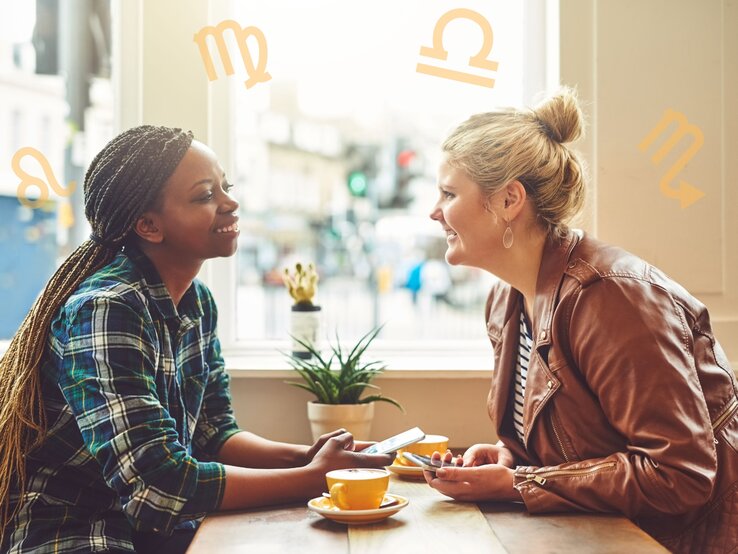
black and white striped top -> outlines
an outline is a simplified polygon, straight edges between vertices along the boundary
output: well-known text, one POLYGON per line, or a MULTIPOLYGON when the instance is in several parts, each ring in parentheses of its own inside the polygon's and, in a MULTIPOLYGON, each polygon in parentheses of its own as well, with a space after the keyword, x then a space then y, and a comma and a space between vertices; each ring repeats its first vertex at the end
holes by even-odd
POLYGON ((513 417, 515 430, 518 437, 522 443, 524 435, 523 413, 524 399, 528 368, 532 345, 532 335, 523 311, 521 309, 520 320, 520 332, 519 349, 515 372, 514 403, 514 408, 513 417))

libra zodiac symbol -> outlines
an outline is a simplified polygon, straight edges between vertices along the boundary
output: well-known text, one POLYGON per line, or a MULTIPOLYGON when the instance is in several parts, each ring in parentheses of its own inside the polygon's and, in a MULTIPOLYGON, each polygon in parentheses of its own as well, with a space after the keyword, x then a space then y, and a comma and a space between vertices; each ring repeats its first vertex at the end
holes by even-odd
MULTIPOLYGON (((448 24, 452 21, 463 18, 471 20, 479 26, 483 33, 483 43, 478 53, 470 58, 468 66, 495 72, 498 68, 498 63, 487 58, 491 55, 493 43, 493 33, 491 23, 480 14, 470 9, 462 8, 456 8, 445 13, 436 23, 433 34, 433 45, 429 47, 421 46, 420 55, 442 61, 447 61, 448 53, 443 46, 443 34, 448 24)), ((494 79, 426 63, 417 63, 416 72, 459 81, 489 88, 493 88, 495 83, 494 79)))

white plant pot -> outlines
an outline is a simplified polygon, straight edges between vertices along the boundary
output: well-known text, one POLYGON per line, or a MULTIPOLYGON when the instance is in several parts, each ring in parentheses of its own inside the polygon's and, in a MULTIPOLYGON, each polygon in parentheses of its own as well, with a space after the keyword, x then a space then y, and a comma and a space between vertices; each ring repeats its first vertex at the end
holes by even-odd
POLYGON ((303 342, 313 345, 318 350, 320 350, 318 342, 321 318, 321 307, 313 305, 303 305, 297 304, 292 306, 291 310, 290 327, 290 334, 293 338, 292 343, 292 348, 293 356, 303 359, 309 359, 312 357, 308 350, 294 339, 299 339, 303 342))
POLYGON ((310 400, 307 404, 308 417, 311 425, 313 440, 317 440, 322 435, 338 429, 343 428, 352 433, 356 440, 368 440, 374 415, 374 403, 360 404, 321 404, 310 400))

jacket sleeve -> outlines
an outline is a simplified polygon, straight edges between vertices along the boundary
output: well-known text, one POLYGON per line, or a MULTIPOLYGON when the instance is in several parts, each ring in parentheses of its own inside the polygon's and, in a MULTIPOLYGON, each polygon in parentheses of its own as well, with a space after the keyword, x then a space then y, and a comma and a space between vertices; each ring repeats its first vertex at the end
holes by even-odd
POLYGON ((110 297, 96 297, 87 301, 71 316, 59 386, 77 422, 85 447, 99 464, 105 480, 118 496, 122 510, 134 529, 169 534, 179 522, 198 518, 217 508, 224 492, 225 470, 221 464, 199 462, 190 455, 179 440, 174 420, 159 401, 154 379, 158 354, 157 342, 152 326, 142 315, 145 311, 110 297))
POLYGON ((606 457, 549 467, 517 467, 514 482, 530 512, 541 512, 578 510, 622 512, 630 518, 660 513, 680 514, 704 504, 710 496, 715 479, 717 460, 711 424, 692 355, 692 335, 683 309, 667 291, 642 280, 618 277, 601 279, 582 289, 571 310, 569 333, 572 358, 600 405, 611 426, 624 438, 625 448, 606 457))

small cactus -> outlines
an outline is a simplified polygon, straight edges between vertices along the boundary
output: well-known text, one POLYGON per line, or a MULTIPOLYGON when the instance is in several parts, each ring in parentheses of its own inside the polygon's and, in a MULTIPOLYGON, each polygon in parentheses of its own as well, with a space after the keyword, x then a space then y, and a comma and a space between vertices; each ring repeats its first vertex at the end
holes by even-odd
POLYGON ((300 263, 295 264, 295 273, 291 274, 289 268, 284 268, 283 281, 293 299, 295 300, 295 304, 312 305, 312 300, 316 293, 317 288, 318 276, 313 263, 308 264, 307 269, 300 263))

